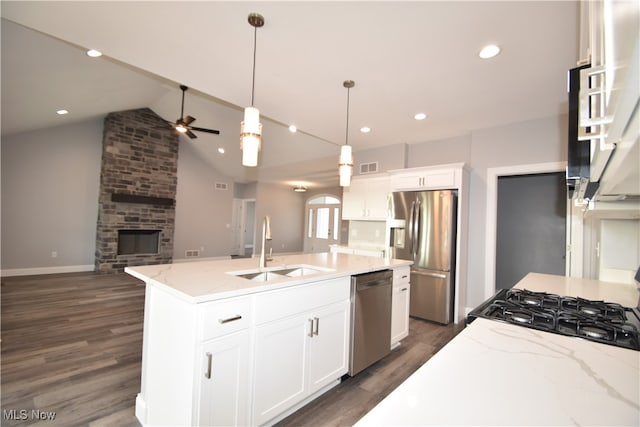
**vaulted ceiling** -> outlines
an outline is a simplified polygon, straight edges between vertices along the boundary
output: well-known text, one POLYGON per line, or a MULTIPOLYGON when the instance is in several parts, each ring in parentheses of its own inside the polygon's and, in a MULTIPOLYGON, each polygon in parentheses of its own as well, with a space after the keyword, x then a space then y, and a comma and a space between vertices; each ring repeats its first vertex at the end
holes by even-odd
POLYGON ((337 168, 331 165, 345 139, 347 93, 342 81, 350 79, 357 83, 350 93, 349 143, 353 145, 357 164, 358 151, 391 144, 413 144, 467 134, 473 130, 566 113, 566 71, 578 61, 578 1, 486 2, 482 1, 276 2, 206 1, 190 2, 2 2, 2 136, 99 117, 111 111, 148 106, 169 121, 180 117, 180 83, 188 86, 184 112, 198 118, 194 125, 221 130, 221 135, 200 134, 191 144, 215 169, 239 182, 266 180, 283 182, 306 181, 312 186, 337 185, 337 168), (263 116, 263 146, 261 167, 251 169, 240 166, 239 129, 243 107, 250 105, 254 33, 246 18, 252 11, 264 15, 265 25, 257 31, 255 103, 263 116), (477 53, 488 43, 498 44, 503 51, 493 59, 481 60, 477 53), (105 55, 94 60, 83 53, 89 48, 99 49, 105 55), (71 111, 65 117, 54 114, 61 107, 71 111), (418 121, 412 117, 422 111, 428 118, 418 121), (294 134, 287 129, 291 123, 299 130, 294 134), (372 129, 368 134, 359 132, 364 125, 372 129))

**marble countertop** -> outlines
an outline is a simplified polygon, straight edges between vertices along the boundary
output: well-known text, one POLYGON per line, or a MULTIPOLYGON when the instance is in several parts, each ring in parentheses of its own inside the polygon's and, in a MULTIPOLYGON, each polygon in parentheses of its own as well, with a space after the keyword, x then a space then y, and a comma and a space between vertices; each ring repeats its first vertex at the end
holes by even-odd
POLYGON ((239 273, 258 270, 259 262, 258 258, 246 258, 227 260, 218 260, 131 267, 125 268, 125 272, 149 284, 163 289, 186 301, 197 303, 232 297, 293 286, 305 283, 363 273, 406 265, 410 265, 411 261, 336 253, 315 253, 317 254, 274 255, 272 261, 268 262, 264 271, 301 265, 315 266, 330 270, 302 277, 284 277, 268 282, 255 282, 229 274, 230 272, 239 273))
MULTIPOLYGON (((387 425, 582 425, 640 425, 640 352, 480 318, 474 321, 417 371, 358 422, 356 426, 387 425)), ((518 284, 518 288, 617 302, 635 307, 638 299, 638 292, 635 286, 538 274, 530 274, 518 284)))

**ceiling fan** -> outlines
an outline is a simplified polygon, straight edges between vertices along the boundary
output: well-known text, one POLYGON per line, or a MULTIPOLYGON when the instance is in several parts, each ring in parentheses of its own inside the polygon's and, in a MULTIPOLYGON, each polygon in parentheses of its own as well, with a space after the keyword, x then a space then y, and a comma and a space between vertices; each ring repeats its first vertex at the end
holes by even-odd
POLYGON ((191 125, 196 119, 195 117, 188 115, 184 116, 184 103, 185 93, 188 89, 188 87, 184 85, 180 85, 180 89, 182 90, 181 118, 177 119, 174 124, 174 122, 166 121, 169 125, 177 131, 181 133, 186 134, 189 138, 194 139, 198 137, 193 131, 199 132, 203 132, 215 134, 220 134, 220 130, 217 130, 192 126, 191 125))

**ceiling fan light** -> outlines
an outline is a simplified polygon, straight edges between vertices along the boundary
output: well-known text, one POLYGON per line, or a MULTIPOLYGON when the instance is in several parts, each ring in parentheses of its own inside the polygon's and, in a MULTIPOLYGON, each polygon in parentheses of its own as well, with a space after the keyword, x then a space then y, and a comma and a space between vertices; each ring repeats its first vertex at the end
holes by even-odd
POLYGON ((182 133, 186 133, 188 129, 184 126, 180 124, 175 127, 175 128, 178 132, 182 133))

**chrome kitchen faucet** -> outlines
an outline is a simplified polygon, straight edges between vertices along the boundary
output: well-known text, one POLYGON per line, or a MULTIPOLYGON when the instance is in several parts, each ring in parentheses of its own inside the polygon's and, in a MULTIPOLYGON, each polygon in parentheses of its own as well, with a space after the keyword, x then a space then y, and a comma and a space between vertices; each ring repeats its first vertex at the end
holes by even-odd
POLYGON ((263 220, 262 235, 262 244, 260 257, 260 261, 259 268, 266 268, 266 262, 272 260, 271 256, 267 257, 265 253, 266 251, 266 241, 272 240, 271 230, 270 225, 270 216, 265 216, 263 220))

